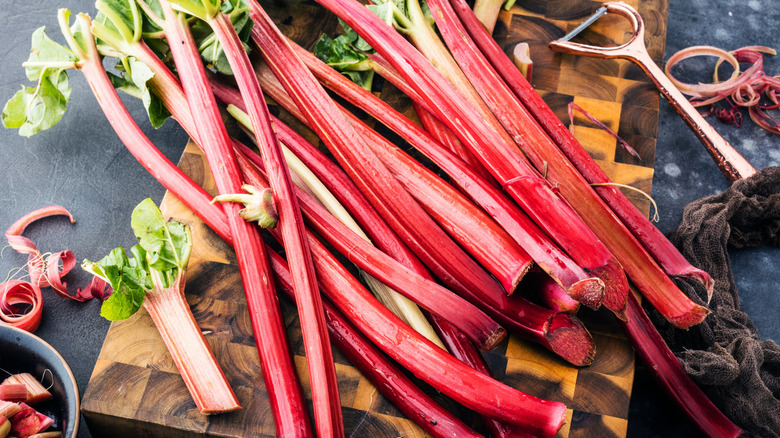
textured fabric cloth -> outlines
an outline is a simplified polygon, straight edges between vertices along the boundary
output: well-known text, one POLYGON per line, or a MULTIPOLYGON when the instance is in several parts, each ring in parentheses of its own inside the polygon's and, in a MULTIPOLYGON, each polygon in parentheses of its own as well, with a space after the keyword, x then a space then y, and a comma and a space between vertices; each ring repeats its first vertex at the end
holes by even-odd
MULTIPOLYGON (((669 237, 692 264, 710 273, 715 280, 715 291, 708 304, 704 287, 687 283, 679 285, 697 302, 708 305, 712 312, 703 323, 687 331, 675 330, 655 313, 655 322, 689 374, 721 410, 738 425, 756 436, 765 437, 780 437, 780 346, 771 340, 762 341, 756 328, 748 316, 740 310, 739 294, 733 278, 728 255, 728 247, 741 248, 763 245, 780 246, 780 167, 770 167, 747 179, 738 181, 723 193, 693 202, 686 206, 681 224, 669 237)), ((777 294, 766 299, 780 299, 777 294)))

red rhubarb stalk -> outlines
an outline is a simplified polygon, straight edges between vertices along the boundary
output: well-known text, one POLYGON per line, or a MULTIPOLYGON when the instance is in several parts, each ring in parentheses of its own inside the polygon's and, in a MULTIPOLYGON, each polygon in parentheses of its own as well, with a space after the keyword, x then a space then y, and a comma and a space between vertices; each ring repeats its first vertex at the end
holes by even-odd
MULTIPOLYGON (((484 91, 503 90, 494 94, 505 98, 514 94, 523 104, 517 108, 515 99, 505 99, 501 104, 505 110, 514 105, 516 109, 509 118, 523 121, 523 126, 530 131, 540 131, 539 124, 553 138, 553 142, 541 131, 532 135, 539 141, 530 142, 524 150, 537 166, 546 165, 548 178, 557 185, 563 195, 595 232, 616 257, 645 297, 671 322, 679 328, 687 328, 700 322, 709 313, 707 309, 694 303, 679 290, 626 227, 635 231, 635 235, 642 238, 644 244, 660 260, 674 260, 673 265, 678 267, 672 275, 696 278, 709 287, 711 281, 706 273, 691 266, 671 244, 617 188, 609 184, 608 178, 517 70, 496 44, 475 21, 472 13, 461 0, 451 0, 472 37, 497 69, 491 69, 484 57, 478 56, 482 75, 492 75, 484 91), (610 203, 611 211, 604 203, 610 203), (598 185, 591 189, 590 184, 598 185)), ((475 51, 466 47, 466 31, 461 28, 457 41, 462 48, 475 51)), ((436 1, 443 14, 448 8, 444 2, 436 1)))
MULTIPOLYGON (((462 285, 456 285, 457 289, 464 297, 515 333, 525 338, 540 344, 576 365, 586 365, 591 362, 595 353, 595 345, 590 335, 581 323, 574 318, 540 307, 520 297, 508 297, 500 291, 482 289, 474 291, 462 285)), ((347 230, 341 231, 341 226, 328 218, 327 212, 315 202, 302 197, 300 201, 305 213, 310 219, 315 231, 360 267, 400 291, 406 291, 415 285, 404 285, 406 276, 417 277, 408 272, 392 273, 394 266, 382 253, 372 255, 373 248, 347 230), (378 269, 377 263, 386 263, 386 266, 378 269), (375 260, 372 266, 371 259, 375 260)), ((452 320, 442 313, 438 314, 458 326, 474 340, 474 329, 463 325, 459 318, 452 320)), ((245 174, 253 183, 263 185, 259 175, 252 175, 252 168, 244 167, 245 174)), ((312 149, 311 145, 306 146, 302 144, 290 144, 291 150, 312 149)), ((431 307, 410 294, 408 296, 422 306, 436 312, 431 307)), ((477 338, 475 343, 485 349, 484 338, 477 338)), ((441 298, 433 300, 442 303, 441 298)), ((486 331, 477 333, 491 333, 486 331)))
MULTIPOLYGON (((204 17, 214 31, 225 53, 244 100, 265 165, 266 172, 280 216, 279 224, 297 291, 296 298, 310 379, 316 429, 319 436, 344 436, 343 423, 335 368, 320 296, 316 283, 316 278, 305 236, 302 218, 293 193, 293 185, 280 146, 271 126, 266 103, 247 54, 229 18, 216 8, 214 13, 204 17)), ((224 150, 232 154, 226 132, 224 150)), ((205 74, 197 85, 208 88, 205 74)), ((188 88, 184 85, 185 94, 188 88)), ((182 78, 183 86, 186 79, 182 78)))
POLYGON ((633 294, 629 294, 627 310, 628 321, 622 324, 635 350, 651 372, 657 381, 677 405, 701 430, 707 437, 734 437, 747 436, 741 429, 730 421, 708 398, 685 371, 679 361, 666 344, 663 339, 642 308, 640 303, 633 294))
POLYGON ((496 179, 530 216, 543 229, 581 266, 604 281, 607 288, 625 292, 627 288, 625 276, 617 263, 603 245, 570 207, 554 193, 548 183, 539 175, 516 147, 508 144, 489 126, 481 122, 481 117, 423 56, 411 47, 400 35, 360 4, 352 0, 319 0, 320 4, 324 5, 342 19, 385 57, 393 66, 425 100, 430 110, 449 126, 491 172, 496 179))
MULTIPOLYGON (((533 136, 534 132, 526 127, 509 108, 505 108, 504 99, 510 95, 497 93, 487 77, 490 73, 487 63, 469 53, 465 31, 456 28, 453 20, 454 14, 448 3, 429 1, 433 17, 452 54, 444 49, 440 49, 441 43, 426 20, 422 20, 418 1, 414 0, 406 2, 408 12, 415 24, 412 39, 417 47, 474 105, 485 122, 506 141, 493 146, 494 158, 504 154, 505 158, 517 153, 516 145, 523 149, 545 137, 533 136), (466 83, 455 79, 461 76, 466 77, 462 72, 466 73, 470 81, 466 83), (452 60, 452 65, 439 61, 442 56, 452 60)), ((628 290, 624 275, 604 246, 599 243, 587 249, 582 245, 568 246, 557 236, 557 241, 577 261, 586 269, 595 269, 605 282, 605 306, 614 311, 620 316, 625 305, 625 297, 628 290)), ((518 172, 522 168, 512 165, 505 167, 505 171, 518 172)), ((499 170, 505 163, 494 161, 493 172, 499 170)), ((529 211, 536 222, 544 226, 539 217, 535 217, 533 211, 529 211)), ((539 172, 544 169, 537 166, 539 172)), ((565 230, 564 226, 557 231, 565 230)), ((592 241, 596 236, 591 234, 592 241)), ((570 239, 570 244, 576 242, 570 239)))
MULTIPOLYGON (((308 196, 302 190, 297 190, 298 200, 313 229, 357 266, 406 296, 422 307, 453 323, 470 336, 470 339, 485 350, 490 349, 505 336, 505 331, 483 313, 456 295, 433 282, 422 278, 373 246, 332 217, 329 212, 316 201, 308 196)), ((258 188, 267 187, 267 183, 259 168, 250 161, 239 156, 239 162, 248 183, 258 188)))
MULTIPOLYGON (((468 166, 436 142, 416 125, 372 94, 367 92, 298 46, 294 46, 299 56, 324 85, 328 86, 355 106, 367 112, 401 136, 440 167, 461 190, 466 193, 498 222, 532 258, 545 271, 562 284, 574 298, 591 306, 597 306, 603 296, 603 284, 600 280, 590 277, 566 255, 521 211, 498 190, 479 176, 468 166)), ((266 76, 260 67, 260 78, 266 89, 273 89, 266 83, 266 76)))
POLYGON ((400 364, 425 381, 438 391, 478 413, 514 424, 537 436, 553 436, 561 426, 565 415, 565 407, 562 403, 547 401, 522 393, 470 368, 412 330, 385 308, 317 241, 312 241, 311 246, 318 275, 323 292, 362 333, 400 364), (448 376, 444 380, 439 376, 448 376))
MULTIPOLYGON (((425 431, 435 437, 481 437, 451 413, 439 405, 409 379, 378 349, 369 341, 329 302, 323 301, 324 307, 331 338, 339 351, 395 406, 425 431)), ((281 286, 281 290, 290 296, 294 294, 289 269, 283 258, 274 252, 269 253, 276 280, 281 286)))
POLYGON ((468 167, 479 173, 480 176, 487 181, 494 182, 492 177, 460 141, 454 133, 450 130, 423 106, 413 100, 412 104, 423 128, 435 139, 442 145, 455 155, 461 158, 468 167))
MULTIPOLYGON (((267 262, 265 248, 258 239, 244 239, 243 243, 252 253, 245 251, 240 259, 245 261, 238 266, 248 279, 245 283, 245 293, 261 362, 264 368, 265 381, 268 388, 278 432, 308 430, 308 422, 300 420, 307 417, 301 389, 297 381, 288 346, 282 317, 274 291, 267 279, 267 275, 260 274, 267 262), (244 260, 251 257, 253 261, 244 260)), ((81 68, 104 113, 117 134, 128 149, 144 167, 193 211, 198 212, 200 217, 226 241, 233 242, 228 219, 222 210, 211 205, 211 197, 163 155, 149 140, 133 120, 112 85, 103 67, 95 45, 89 44, 88 53, 81 53, 81 68)), ((256 232, 256 227, 249 225, 251 231, 256 232)), ((86 23, 89 18, 83 17, 86 23)))
POLYGON ((324 90, 288 46, 285 39, 256 2, 251 2, 253 22, 252 35, 264 59, 298 107, 305 115, 310 125, 347 173, 380 212, 382 216, 429 268, 447 285, 457 283, 475 290, 500 290, 501 286, 446 235, 394 178, 384 165, 368 147, 355 147, 364 142, 324 90))
MULTIPOLYGON (((397 147, 368 127, 365 123, 342 107, 337 105, 352 125, 390 171, 438 224, 482 265, 486 267, 502 284, 507 293, 512 293, 526 271, 530 268, 532 260, 529 255, 518 246, 504 230, 481 210, 431 171, 423 166, 397 147)), ((266 69, 261 69, 260 75, 263 79, 264 89, 276 102, 305 123, 305 118, 284 91, 277 81, 273 79, 266 69)), ((223 87, 219 86, 220 100, 235 105, 235 93, 231 93, 223 87)), ((316 153, 311 147, 298 144, 292 146, 304 155, 316 153)))

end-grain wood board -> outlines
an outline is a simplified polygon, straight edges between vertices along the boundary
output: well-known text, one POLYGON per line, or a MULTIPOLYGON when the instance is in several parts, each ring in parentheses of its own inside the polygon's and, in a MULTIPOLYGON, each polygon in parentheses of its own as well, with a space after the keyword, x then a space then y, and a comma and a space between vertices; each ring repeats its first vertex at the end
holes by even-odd
MULTIPOLYGON (((93 436, 217 437, 273 437, 274 429, 233 251, 169 193, 160 206, 166 216, 192 225, 195 245, 189 269, 186 294, 196 317, 244 408, 236 413, 207 417, 199 414, 148 314, 143 311, 129 320, 112 323, 83 399, 82 409, 93 436)), ((600 2, 577 0, 521 0, 509 11, 501 12, 494 36, 509 54, 517 42, 529 42, 534 65, 533 84, 560 117, 568 123, 567 104, 573 101, 615 131, 641 154, 639 160, 617 146, 617 141, 583 118, 575 118, 573 130, 577 137, 614 181, 628 184, 649 193, 651 188, 658 115, 659 96, 640 70, 623 61, 593 59, 550 53, 546 43, 562 36, 598 7, 600 2)), ((610 314, 587 311, 581 315, 596 341, 597 354, 593 365, 583 368, 572 367, 543 349, 513 336, 485 356, 497 379, 526 392, 568 404, 567 422, 558 437, 625 437, 635 358, 629 343, 610 314)), ((422 437, 427 436, 382 397, 362 375, 336 352, 337 371, 347 435, 357 437, 422 437)), ((338 21, 312 2, 292 1, 266 7, 285 33, 305 47, 311 47, 321 32, 333 33, 338 21)), ((663 59, 667 0, 628 1, 646 20, 648 49, 657 63, 663 59)), ((585 43, 610 45, 622 42, 630 30, 618 17, 606 16, 582 36, 585 43)), ((308 387, 304 352, 294 305, 281 299, 292 349, 305 391, 308 387)), ((215 189, 205 161, 197 147, 189 143, 178 165, 213 194, 215 189)), ((380 94, 399 108, 409 103, 388 85, 381 84, 380 94)), ((475 427, 480 427, 472 413, 437 395, 442 402, 475 427)), ((640 196, 634 202, 647 213, 650 205, 640 196)))

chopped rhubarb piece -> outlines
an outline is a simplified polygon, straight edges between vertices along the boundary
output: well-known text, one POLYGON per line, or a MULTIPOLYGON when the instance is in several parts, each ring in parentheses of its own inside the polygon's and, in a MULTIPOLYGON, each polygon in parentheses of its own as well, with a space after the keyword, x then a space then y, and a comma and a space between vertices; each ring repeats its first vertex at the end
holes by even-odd
POLYGON ((14 402, 21 402, 26 401, 28 392, 25 384, 19 383, 8 383, 6 384, 0 384, 0 400, 14 402))
POLYGON ((0 417, 4 417, 9 418, 17 414, 21 409, 20 404, 13 402, 9 402, 0 400, 0 417))
POLYGON ((48 400, 52 398, 52 394, 34 377, 28 373, 19 373, 9 377, 3 381, 2 386, 13 384, 21 384, 25 386, 27 391, 26 400, 20 400, 30 405, 34 405, 48 400))
POLYGON ((11 432, 10 436, 17 438, 26 438, 44 431, 54 424, 54 420, 46 415, 40 413, 25 403, 20 403, 21 410, 10 419, 11 427, 11 432))
POLYGON ((9 434, 11 430, 11 424, 9 420, 5 417, 4 416, 0 416, 0 438, 6 438, 9 434))

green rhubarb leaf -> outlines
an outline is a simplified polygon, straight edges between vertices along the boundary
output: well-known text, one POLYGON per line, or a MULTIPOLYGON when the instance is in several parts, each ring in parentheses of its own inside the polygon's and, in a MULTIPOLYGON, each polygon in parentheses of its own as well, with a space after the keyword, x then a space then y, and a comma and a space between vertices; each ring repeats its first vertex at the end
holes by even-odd
POLYGON ((45 28, 41 27, 34 32, 32 38, 32 46, 29 58, 24 64, 27 77, 32 81, 38 81, 37 87, 23 87, 5 105, 2 115, 2 123, 8 128, 19 129, 19 134, 28 137, 52 127, 57 124, 67 110, 67 106, 71 93, 66 70, 77 67, 78 57, 69 49, 51 40, 45 33, 45 28))
POLYGON ((68 85, 67 72, 59 71, 42 77, 37 87, 22 87, 6 104, 3 110, 2 117, 3 124, 8 128, 18 128, 20 136, 29 137, 39 132, 50 128, 57 124, 66 112, 71 89, 68 85))
POLYGON ((368 43, 357 35, 358 34, 344 22, 340 21, 345 32, 333 39, 323 33, 315 45, 313 52, 318 58, 346 76, 352 81, 364 88, 370 90, 374 74, 364 63, 374 51, 368 43))
MULTIPOLYGON (((126 319, 133 315, 142 306, 145 294, 152 286, 146 271, 135 262, 139 258, 128 259, 123 247, 118 247, 98 262, 93 262, 86 260, 82 263, 82 267, 89 272, 107 281, 111 286, 113 291, 110 297, 104 301, 101 307, 101 316, 109 320, 114 321, 126 319)), ((136 256, 140 254, 135 246, 132 251, 136 256)))
MULTIPOLYGON (((131 225, 140 245, 147 253, 147 259, 150 269, 164 274, 165 278, 172 280, 178 275, 183 274, 187 264, 192 244, 189 229, 183 224, 173 221, 166 221, 152 200, 148 199, 139 204, 134 210, 131 217, 131 225)), ((165 284, 166 288, 172 284, 165 284)))
MULTIPOLYGON (((191 25, 192 33, 203 59, 218 72, 229 75, 233 74, 223 49, 208 23, 201 21, 196 21, 191 25)), ((248 3, 244 0, 223 1, 221 12, 227 14, 243 45, 246 52, 250 49, 248 42, 251 35, 252 22, 249 13, 248 3)))
POLYGON ((109 74, 111 80, 114 87, 125 92, 134 97, 141 99, 149 117, 150 121, 155 128, 160 128, 163 124, 171 115, 160 98, 151 90, 149 82, 154 76, 152 70, 144 63, 134 57, 126 57, 117 66, 117 70, 123 71, 121 76, 109 74))
POLYGON ((33 32, 32 37, 32 42, 30 55, 28 59, 24 64, 27 76, 30 81, 37 81, 41 78, 53 74, 51 70, 55 69, 62 70, 66 68, 75 68, 78 57, 69 49, 55 42, 46 35, 45 27, 40 27, 33 32))
POLYGON ((131 248, 132 259, 128 257, 123 247, 116 248, 98 262, 84 261, 81 268, 107 281, 113 289, 113 293, 101 306, 101 315, 110 320, 126 319, 137 311, 142 305, 146 292, 160 288, 168 288, 180 284, 189 258, 192 242, 190 231, 185 225, 174 221, 166 221, 159 209, 151 199, 146 199, 135 208, 131 217, 131 225, 140 243, 131 248))

